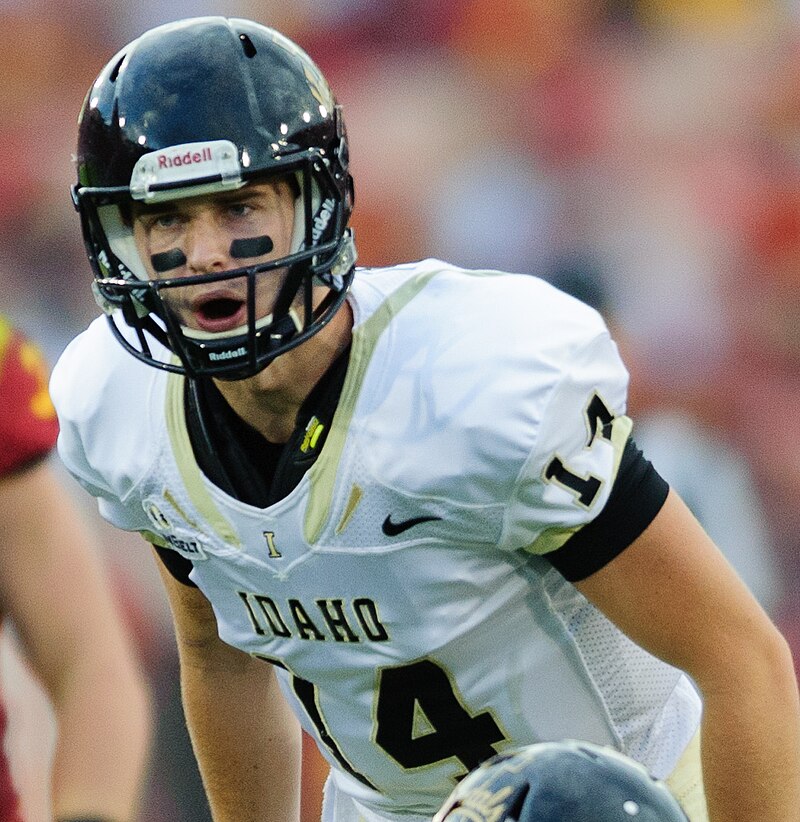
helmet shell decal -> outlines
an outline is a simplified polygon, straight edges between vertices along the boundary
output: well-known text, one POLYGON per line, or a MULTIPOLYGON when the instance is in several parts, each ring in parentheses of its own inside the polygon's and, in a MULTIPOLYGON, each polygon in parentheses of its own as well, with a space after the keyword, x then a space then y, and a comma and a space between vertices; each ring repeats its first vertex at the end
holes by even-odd
POLYGON ((241 166, 236 146, 230 140, 216 140, 171 146, 142 155, 135 163, 130 182, 130 194, 133 199, 154 202, 161 200, 238 187, 242 186, 241 166))

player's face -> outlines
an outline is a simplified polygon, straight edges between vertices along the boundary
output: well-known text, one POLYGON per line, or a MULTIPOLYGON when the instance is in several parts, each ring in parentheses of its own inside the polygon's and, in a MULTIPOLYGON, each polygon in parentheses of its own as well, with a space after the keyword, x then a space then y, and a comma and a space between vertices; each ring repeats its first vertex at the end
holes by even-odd
MULTIPOLYGON (((135 204, 132 217, 135 242, 150 278, 154 280, 224 272, 266 262, 289 254, 294 226, 294 193, 286 180, 252 183, 238 190, 170 201, 155 205, 135 204)), ((202 333, 227 333, 247 323, 247 277, 237 277, 217 282, 162 289, 161 294, 171 311, 183 326, 202 333)), ((285 274, 281 269, 257 276, 256 295, 256 316, 260 319, 269 315, 285 274)))

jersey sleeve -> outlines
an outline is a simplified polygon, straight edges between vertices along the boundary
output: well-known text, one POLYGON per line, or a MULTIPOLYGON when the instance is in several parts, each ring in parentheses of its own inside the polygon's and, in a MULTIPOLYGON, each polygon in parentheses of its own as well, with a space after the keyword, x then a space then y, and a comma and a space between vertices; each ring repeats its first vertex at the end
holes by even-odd
POLYGON ((76 431, 62 417, 62 424, 57 443, 59 457, 70 473, 84 489, 97 499, 99 513, 110 523, 124 530, 141 530, 140 526, 131 522, 127 508, 107 484, 102 476, 91 467, 76 431))
POLYGON ((546 555, 551 564, 569 581, 575 582, 586 578, 604 566, 624 550, 644 531, 660 510, 667 497, 669 486, 633 441, 629 438, 608 500, 603 509, 592 521, 570 536, 562 546, 546 555))
POLYGON ((117 417, 112 413, 104 415, 104 399, 114 400, 114 389, 102 382, 95 384, 89 370, 86 366, 87 353, 84 349, 84 335, 80 335, 68 345, 54 367, 50 382, 50 391, 60 424, 57 446, 60 459, 80 485, 98 500, 98 509, 103 518, 120 529, 140 532, 151 526, 140 508, 126 503, 124 491, 110 479, 109 461, 113 461, 116 453, 114 445, 120 430, 117 417))
POLYGON ((533 449, 517 480, 515 493, 507 509, 506 537, 509 542, 538 555, 548 554, 558 549, 601 513, 610 497, 632 427, 631 421, 626 415, 628 374, 607 331, 603 330, 589 339, 564 348, 559 358, 559 370, 543 406, 533 449))
POLYGON ((48 455, 54 447, 58 431, 58 421, 47 389, 48 367, 40 349, 4 319, 0 318, 0 476, 4 476, 48 455))

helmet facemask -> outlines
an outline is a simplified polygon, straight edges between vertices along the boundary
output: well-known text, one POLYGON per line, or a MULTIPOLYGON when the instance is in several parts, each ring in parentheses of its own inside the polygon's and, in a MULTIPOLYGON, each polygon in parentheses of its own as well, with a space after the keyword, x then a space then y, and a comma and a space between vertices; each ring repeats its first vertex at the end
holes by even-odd
MULTIPOLYGON (((355 255, 352 234, 341 225, 342 210, 336 186, 332 185, 326 161, 310 150, 303 159, 276 165, 271 174, 228 173, 216 184, 187 179, 186 184, 154 192, 133 180, 129 188, 116 191, 83 189, 75 194, 95 275, 94 291, 97 302, 110 319, 116 336, 132 354, 158 367, 190 375, 240 379, 257 373, 277 356, 302 342, 326 323, 344 299, 352 277, 355 255), (131 213, 137 202, 152 204, 240 189, 251 182, 286 176, 295 191, 293 232, 290 253, 280 258, 214 273, 169 277, 169 270, 186 262, 181 249, 172 249, 175 266, 161 259, 164 269, 156 278, 149 276, 134 239, 131 213), (243 295, 246 321, 235 328, 217 333, 187 327, 170 307, 179 291, 214 284, 234 289, 243 295), (271 313, 259 315, 257 296, 265 277, 283 276, 271 313), (120 325, 120 321, 135 330, 135 338, 120 325), (319 288, 328 290, 320 301, 319 288)), ((268 236, 242 238, 233 242, 231 256, 243 260, 262 256, 272 248, 268 236)), ((175 147, 175 157, 193 150, 196 146, 175 147)), ((218 151, 236 152, 233 144, 218 151)), ((144 155, 157 161, 163 153, 144 155)))

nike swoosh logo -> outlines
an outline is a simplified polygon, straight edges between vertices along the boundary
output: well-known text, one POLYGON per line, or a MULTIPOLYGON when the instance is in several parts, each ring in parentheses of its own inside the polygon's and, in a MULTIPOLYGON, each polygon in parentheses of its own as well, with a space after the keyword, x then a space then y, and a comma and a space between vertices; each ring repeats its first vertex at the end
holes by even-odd
POLYGON ((389 514, 382 524, 382 530, 384 534, 391 537, 396 536, 417 525, 426 522, 440 520, 443 518, 436 516, 424 516, 412 518, 397 522, 393 522, 389 514))

